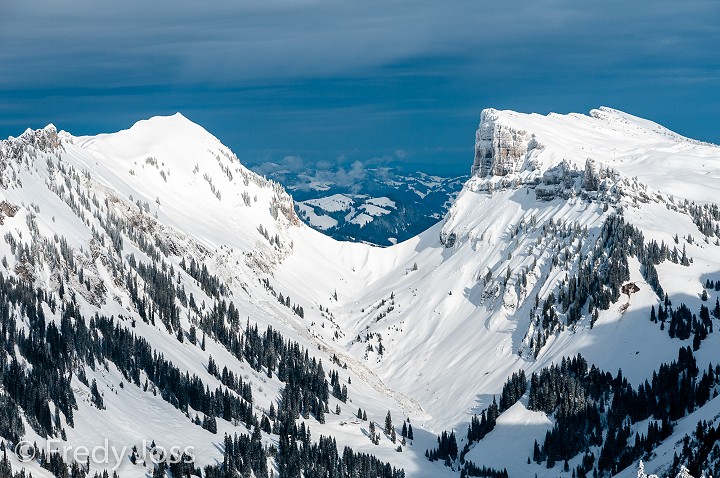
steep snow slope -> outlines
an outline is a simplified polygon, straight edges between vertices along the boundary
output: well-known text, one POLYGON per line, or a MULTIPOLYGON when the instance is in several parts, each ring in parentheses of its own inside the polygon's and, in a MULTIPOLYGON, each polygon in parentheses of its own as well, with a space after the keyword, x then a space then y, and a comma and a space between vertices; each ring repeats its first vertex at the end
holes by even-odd
MULTIPOLYGON (((60 288, 76 292, 80 308, 88 317, 98 311, 107 316, 125 317, 123 326, 132 328, 179 369, 194 374, 214 388, 220 382, 206 370, 209 357, 243 377, 253 388, 255 413, 266 413, 271 403, 277 404, 283 383, 257 373, 208 336, 206 349, 175 339, 176 332, 165 330, 161 323, 147 324, 141 319, 119 272, 126 273, 130 253, 143 263, 153 263, 155 252, 177 272, 177 284, 194 296, 202 313, 212 307, 214 300, 180 264, 193 259, 204 265, 229 288, 226 300, 235 302, 243 321, 269 325, 313 352, 322 339, 315 339, 298 324, 299 319, 259 282, 261 278, 271 279, 276 264, 292 254, 294 237, 308 244, 323 244, 339 247, 352 263, 326 271, 327 281, 336 281, 354 265, 360 266, 366 246, 348 244, 349 251, 300 223, 295 216, 290 197, 278 186, 243 168, 232 154, 207 132, 180 115, 141 121, 128 130, 109 135, 77 138, 49 127, 3 143, 3 175, 7 180, 1 199, 20 209, 4 216, 5 241, 0 251, 8 260, 2 274, 22 275, 57 296, 60 288), (36 247, 51 238, 65 237, 78 267, 72 268, 62 258, 60 263, 28 262, 17 243, 36 247), (118 233, 111 224, 117 222, 132 228, 118 233), (120 235, 119 250, 113 248, 112 239, 120 235)), ((124 382, 123 375, 110 363, 107 370, 87 370, 88 381, 96 380, 105 400, 105 410, 99 410, 90 404, 88 387, 73 378, 78 404, 73 428, 62 422, 71 445, 95 446, 110 434, 112 445, 141 447, 142 440, 156 440, 160 446, 194 445, 198 467, 222 461, 222 433, 248 433, 244 428, 219 419, 218 434, 212 434, 194 424, 157 395, 124 382)), ((331 365, 332 349, 312 353, 325 364, 325 371, 337 370, 347 382, 352 404, 330 398, 330 410, 341 404, 345 413, 328 415, 324 425, 310 418, 313 434, 334 435, 341 446, 350 445, 358 452, 367 451, 411 473, 420 469, 422 454, 432 439, 418 427, 416 445, 400 455, 387 438, 375 447, 366 437, 367 422, 346 425, 361 405, 371 420, 382 421, 387 410, 393 410, 399 423, 403 416, 391 391, 374 384, 373 374, 362 367, 347 369, 331 365)), ((332 289, 317 283, 316 295, 301 296, 293 289, 293 304, 305 308, 304 322, 321 321, 315 296, 326 299, 332 289)), ((148 468, 130 464, 126 454, 118 471, 123 476, 143 476, 148 468)), ((190 308, 181 305, 180 325, 187 338, 195 314, 190 308)), ((319 250, 302 261, 303 270, 322 263, 328 252, 319 250)), ((27 439, 43 446, 44 440, 26 423, 27 439)), ((44 310, 49 320, 59 322, 59 311, 44 310)), ((32 463, 24 465, 37 474, 44 474, 32 463)), ((265 443, 278 445, 273 436, 265 436, 265 443)))
MULTIPOLYGON (((348 389, 348 404, 331 397, 328 408, 342 407, 341 415, 325 414, 325 424, 308 417, 314 436, 331 434, 339 442, 403 468, 409 476, 442 476, 453 471, 423 458, 425 449, 437 446, 433 434, 453 427, 461 439, 471 416, 489 405, 510 374, 521 369, 531 373, 578 352, 609 373, 619 370, 636 385, 693 340, 675 340, 649 320, 649 307, 659 300, 637 258, 628 258, 629 278, 640 289, 613 302, 594 319, 587 303, 575 318, 558 306, 557 322, 541 327, 536 302, 558 295, 594 251, 610 218, 620 215, 649 239, 685 250, 692 262, 685 265, 665 260, 656 265, 661 284, 672 300, 698 311, 703 283, 720 278, 720 247, 717 243, 718 218, 686 201, 713 202, 720 173, 719 148, 685 139, 652 123, 604 107, 587 115, 531 115, 485 109, 477 135, 473 174, 443 222, 417 236, 387 249, 336 241, 302 224, 295 215, 292 200, 280 186, 245 169, 217 139, 179 114, 139 122, 126 132, 78 138, 50 127, 3 142, 0 199, 19 208, 13 215, 4 212, 3 274, 31 279, 35 286, 56 294, 62 286, 76 292, 82 311, 135 319, 137 332, 178 367, 215 386, 220 382, 206 370, 209 357, 240 374, 252 385, 255 411, 260 415, 279 399, 284 384, 249 367, 210 336, 205 350, 176 338, 177 331, 143 321, 124 281, 130 254, 146 264, 160 259, 177 272, 177 284, 193 295, 201 311, 211 310, 216 299, 180 264, 195 259, 229 287, 224 300, 233 301, 243 322, 270 325, 323 361, 326 372, 337 370, 348 389), (351 422, 358 407, 380 424, 390 409, 396 425, 407 416, 415 428, 415 441, 400 454, 385 436, 376 447, 367 437, 367 422, 351 422), (82 274, 61 263, 30 261, 16 244, 50 244, 56 234, 66 238, 82 274), (305 312, 301 315, 277 299, 279 295, 305 312), (113 223, 131 224, 127 229, 114 229, 113 223)), ((197 446, 201 466, 222 460, 222 433, 248 433, 244 426, 218 419, 218 436, 186 421, 185 414, 151 393, 123 382, 123 374, 111 365, 86 372, 105 393, 106 410, 99 410, 79 397, 74 427, 64 426, 71 444, 95 444, 112 429, 119 444, 138 444, 144 439, 197 446)), ((558 476, 562 469, 527 463, 534 438, 542 437, 553 419, 529 409, 525 398, 502 415, 497 427, 466 455, 477 464, 509 469, 510 476, 558 476)), ((700 369, 717 360, 718 334, 710 334, 696 353, 700 369)), ((179 302, 181 328, 187 336, 200 313, 179 302)), ((148 470, 124 461, 120 476, 140 476, 148 470)), ((74 377, 76 396, 89 397, 89 389, 74 377)), ((263 443, 278 445, 277 435, 263 433, 263 443)), ((59 312, 46 311, 48 319, 59 322, 59 312)), ((26 425, 31 440, 43 441, 26 425)))
POLYGON ((191 122, 178 113, 170 117, 158 117, 136 123, 132 128, 115 134, 78 138, 74 141, 79 149, 88 156, 80 155, 79 166, 94 172, 98 180, 122 194, 149 202, 158 215, 158 221, 180 230, 191 236, 207 240, 209 245, 241 246, 247 251, 260 237, 257 227, 264 219, 272 229, 267 233, 274 235, 278 229, 298 221, 292 211, 290 197, 276 185, 263 180, 240 165, 236 157, 215 138, 201 127, 191 122), (269 213, 278 214, 267 209, 272 204, 280 213, 276 228, 276 218, 270 219, 269 213), (252 208, 252 203, 258 203, 263 206, 252 208))
MULTIPOLYGON (((337 291, 338 301, 330 304, 343 335, 336 340, 377 372, 388 386, 413 398, 427 415, 422 423, 438 432, 445 427, 463 430, 470 415, 486 407, 511 373, 518 370, 535 371, 564 357, 580 353, 602 369, 615 373, 620 369, 635 386, 651 376, 660 363, 675 360, 679 348, 691 342, 674 339, 648 321, 650 306, 659 304, 657 295, 643 277, 639 261, 630 259, 630 279, 640 290, 601 312, 593 327, 587 305, 579 322, 554 330, 534 357, 530 343, 538 329, 531 316, 536 296, 544 300, 551 291, 557 296, 562 281, 577 271, 579 257, 589 255, 607 218, 618 213, 643 233, 645 239, 674 245, 677 233, 693 262, 688 267, 666 261, 657 266, 662 286, 672 299, 698 311, 704 280, 720 276, 720 249, 712 232, 706 240, 693 222, 686 199, 711 202, 717 187, 713 179, 720 171, 720 152, 717 147, 688 140, 643 120, 604 107, 590 115, 542 116, 485 110, 479 130, 476 157, 486 157, 484 131, 492 128, 492 161, 486 172, 478 168, 451 209, 444 223, 387 251, 357 248, 348 258, 324 245, 323 249, 342 262, 358 256, 369 270, 381 272, 374 278, 363 277, 359 264, 326 287, 337 291), (498 164, 512 152, 503 140, 508 134, 527 138, 512 168, 499 174, 498 164), (377 354, 380 336, 385 353, 377 354)), ((532 451, 532 440, 497 441, 492 433, 477 449, 485 452, 473 458, 496 457, 486 465, 507 466, 511 476, 525 474, 531 469, 539 475, 558 473, 524 463, 532 451)), ((709 337, 697 354, 702 364, 716 363, 717 334, 709 337)), ((300 249, 278 269, 278 278, 297 265, 294 261, 313 253, 300 249)), ((323 283, 324 269, 310 283, 323 283)))
MULTIPOLYGON (((488 362, 488 353, 501 356, 505 364, 523 348, 521 342, 529 320, 527 298, 546 295, 567 272, 561 268, 549 266, 560 240, 544 238, 539 230, 550 221, 588 230, 566 242, 584 253, 591 247, 606 216, 623 210, 627 220, 638 227, 650 238, 670 244, 676 232, 701 237, 688 215, 674 209, 667 196, 668 190, 658 181, 653 199, 647 202, 651 190, 642 182, 616 171, 617 178, 603 180, 608 184, 607 199, 591 201, 580 194, 598 196, 598 192, 581 191, 582 175, 586 165, 586 153, 571 154, 574 148, 599 150, 607 142, 624 151, 620 137, 628 131, 630 148, 640 147, 634 133, 641 121, 616 124, 616 118, 630 118, 613 111, 607 135, 594 138, 596 146, 576 130, 565 134, 564 116, 543 117, 485 110, 482 121, 519 126, 529 136, 548 143, 540 152, 526 154, 534 160, 534 169, 526 168, 501 176, 494 175, 470 179, 443 224, 387 251, 359 247, 346 258, 323 244, 322 248, 342 262, 358 257, 379 280, 354 281, 361 273, 358 266, 327 289, 337 289, 341 309, 350 341, 365 329, 383 331, 400 345, 389 345, 381 368, 388 378, 395 376, 388 368, 401 367, 396 376, 407 379, 398 386, 407 388, 408 367, 413 367, 413 378, 422 372, 445 375, 444 370, 428 371, 421 362, 433 362, 433 350, 453 357, 440 362, 468 368, 445 380, 465 381, 471 370, 477 371, 477 361, 464 359, 460 351, 467 347, 469 356, 488 362), (558 191, 552 200, 538 199, 535 189, 546 186, 536 180, 563 161, 575 163, 579 172, 567 190, 558 191), (529 283, 519 291, 497 286, 509 268, 513 276, 526 269, 529 283), (394 292, 396 309, 376 323, 377 312, 363 312, 394 292), (510 180, 511 186, 487 193, 488 184, 510 180), (486 351, 478 350, 484 341, 493 346, 486 351), (550 139, 564 145, 558 153, 550 139), (490 269, 491 284, 484 284, 484 277, 490 269), (535 135, 532 120, 542 126, 535 135), (417 357, 415 347, 422 349, 422 357, 417 357), (455 333, 463 337, 444 337, 455 333), (453 236, 451 247, 446 238, 453 236), (405 331, 395 333, 395 326, 405 331)), ((653 131, 644 131, 641 136, 647 143, 647 153, 666 177, 675 177, 681 169, 695 175, 694 160, 716 169, 720 167, 718 148, 659 133, 661 144, 673 142, 687 150, 685 163, 674 163, 674 153, 666 153, 644 137, 653 131)), ((703 270, 661 263, 663 285, 671 295, 687 292, 689 282, 698 295, 704 274, 720 271, 716 246, 688 244, 688 254, 702 264, 703 270)), ((644 310, 656 299, 647 285, 633 298, 628 314, 635 309, 644 310)), ((428 395, 445 404, 438 392, 456 396, 452 388, 437 384, 428 388, 428 395)), ((704 175, 706 182, 687 188, 689 197, 716 186, 704 175)), ((585 121, 599 131, 596 117, 572 115, 566 121, 572 124, 585 121)), ((295 266, 294 261, 312 254, 303 250, 280 266, 280 273, 295 266)), ((597 152, 596 171, 616 163, 614 156, 606 163, 597 152)), ((626 360, 607 358, 607 368, 611 371, 626 360)), ((638 381, 656 365, 648 361, 646 370, 630 376, 638 381)), ((615 323, 617 319, 603 316, 598 324, 615 323)), ((310 283, 323 282, 324 270, 310 283)), ((672 358, 677 352, 668 349, 663 357, 672 358)), ((617 355, 598 353, 598 360, 617 355)), ((621 328, 607 337, 626 333, 621 328)), ((498 372, 504 379, 507 369, 498 372)), ((617 163, 624 168, 629 161, 617 163)), ((350 245, 338 244, 339 249, 350 245)), ((488 126, 483 122, 480 131, 488 126)))

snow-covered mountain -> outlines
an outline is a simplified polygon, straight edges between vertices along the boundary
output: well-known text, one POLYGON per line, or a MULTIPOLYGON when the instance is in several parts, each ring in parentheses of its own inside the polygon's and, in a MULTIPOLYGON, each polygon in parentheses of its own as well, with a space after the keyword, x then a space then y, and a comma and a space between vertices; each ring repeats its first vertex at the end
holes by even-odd
POLYGON ((354 169, 319 170, 311 168, 296 172, 278 165, 261 164, 255 168, 257 172, 267 173, 267 177, 281 183, 294 197, 297 215, 311 227, 339 240, 347 240, 385 246, 406 240, 419 234, 441 220, 468 177, 445 177, 427 174, 421 171, 406 173, 387 167, 354 169))
MULTIPOLYGON (((180 114, 141 121, 125 132, 78 138, 51 126, 0 142, 0 204, 3 232, 0 290, 3 348, 0 434, 12 447, 23 438, 42 450, 101 445, 106 437, 120 450, 119 476, 163 475, 167 471, 147 457, 151 441, 164 448, 192 446, 192 468, 171 467, 169 473, 218 476, 236 470, 247 475, 314 476, 331 469, 346 476, 551 476, 634 475, 640 457, 647 471, 669 474, 685 462, 693 473, 717 466, 720 452, 713 449, 720 413, 717 325, 720 314, 720 211, 716 202, 720 173, 720 148, 682 137, 655 124, 606 107, 584 115, 532 115, 484 109, 478 131, 472 174, 441 223, 389 248, 334 240, 300 221, 292 197, 278 184, 249 171, 212 135, 180 114)), ((62 472, 57 459, 24 462, 9 453, 9 465, 43 477, 62 472)), ((342 196, 320 200, 323 210, 348 204, 342 196)), ((374 197, 362 204, 387 210, 391 198, 374 197)), ((90 473, 111 467, 93 456, 90 473)))

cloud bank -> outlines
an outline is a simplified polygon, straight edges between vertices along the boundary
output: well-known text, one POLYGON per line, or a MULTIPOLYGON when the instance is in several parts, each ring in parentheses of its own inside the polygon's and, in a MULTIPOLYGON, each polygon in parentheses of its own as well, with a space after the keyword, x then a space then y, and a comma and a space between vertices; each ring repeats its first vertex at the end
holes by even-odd
POLYGON ((720 101, 720 3, 711 1, 629 1, 570 2, 551 0, 494 2, 477 0, 429 1, 238 0, 207 2, 187 1, 38 0, 31 2, 1 2, 0 9, 0 132, 5 136, 52 122, 73 132, 88 134, 125 128, 141 117, 180 111, 209 129, 245 158, 278 162, 286 156, 301 156, 316 161, 345 154, 352 159, 387 156, 406 162, 395 150, 423 152, 438 163, 469 164, 473 130, 481 108, 488 106, 540 112, 583 112, 603 104, 653 119, 688 136, 720 142, 720 132, 716 127, 720 101))

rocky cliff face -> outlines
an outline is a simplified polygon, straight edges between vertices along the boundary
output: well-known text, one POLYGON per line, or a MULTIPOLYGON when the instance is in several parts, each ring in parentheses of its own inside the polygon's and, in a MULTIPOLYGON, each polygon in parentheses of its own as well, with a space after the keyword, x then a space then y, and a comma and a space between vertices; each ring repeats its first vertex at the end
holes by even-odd
MULTIPOLYGON (((577 135, 579 148, 569 149, 565 143, 558 143, 555 131, 564 131, 559 128, 549 128, 544 124, 568 118, 560 115, 536 116, 531 123, 527 121, 529 117, 513 112, 485 109, 481 114, 480 124, 476 133, 475 152, 471 179, 465 187, 474 191, 492 191, 507 188, 516 188, 522 185, 533 190, 537 199, 543 201, 550 201, 556 198, 568 199, 573 196, 591 197, 614 203, 618 201, 620 189, 631 195, 629 178, 616 175, 607 164, 600 163, 588 156, 589 150, 585 151, 588 136, 586 132, 577 135)), ((590 117, 572 117, 576 120, 588 121, 599 120, 607 124, 609 113, 604 110, 590 117), (601 113, 606 116, 597 117, 601 113)), ((619 120, 614 117, 621 114, 617 112, 611 118, 614 126, 619 120)))
POLYGON ((529 152, 538 147, 534 135, 526 131, 514 128, 498 122, 499 116, 498 111, 494 109, 484 109, 481 114, 481 123, 476 133, 475 150, 475 156, 471 174, 478 177, 495 176, 504 176, 511 173, 520 171, 529 157, 529 152))

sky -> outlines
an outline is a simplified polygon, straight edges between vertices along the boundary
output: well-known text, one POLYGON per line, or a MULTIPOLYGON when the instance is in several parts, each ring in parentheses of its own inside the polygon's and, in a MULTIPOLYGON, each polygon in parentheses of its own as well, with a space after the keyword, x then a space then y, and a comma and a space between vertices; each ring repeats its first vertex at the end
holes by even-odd
POLYGON ((720 1, 593 1, 537 0, 533 1, 437 0, 396 1, 290 0, 173 1, 37 0, 30 2, 0 2, 0 138, 52 123, 76 136, 121 130, 144 118, 180 112, 218 137, 247 164, 288 163, 299 167, 350 167, 357 162, 448 174, 468 174, 473 155, 474 135, 482 108, 490 107, 527 112, 584 112, 607 105, 652 120, 686 136, 720 144, 720 1))

